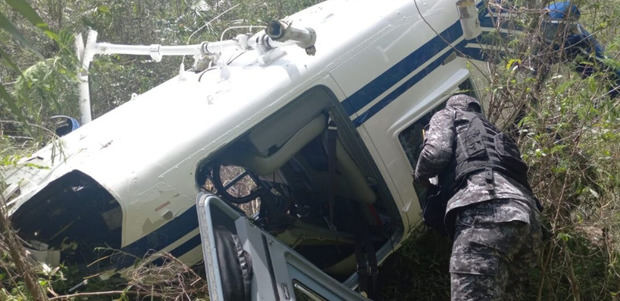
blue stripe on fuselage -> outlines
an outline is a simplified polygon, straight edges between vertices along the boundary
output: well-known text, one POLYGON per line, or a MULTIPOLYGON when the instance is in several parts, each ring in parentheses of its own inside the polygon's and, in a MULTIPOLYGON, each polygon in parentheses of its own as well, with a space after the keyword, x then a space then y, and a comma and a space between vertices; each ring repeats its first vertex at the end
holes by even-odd
MULTIPOLYGON (((410 54, 399 62, 344 100, 342 104, 348 115, 352 115, 371 102, 394 85, 447 47, 446 41, 452 43, 462 36, 462 29, 459 21, 410 54)), ((353 121, 354 125, 358 127, 437 68, 454 51, 448 51, 421 70, 367 110, 361 113, 353 121)), ((478 43, 482 45, 493 44, 495 40, 482 36, 475 39, 461 42, 455 47, 458 51, 459 55, 463 55, 471 59, 485 61, 487 57, 483 49, 476 47, 466 47, 467 43, 478 43)), ((486 19, 490 21, 491 17, 485 17, 487 10, 486 5, 479 15, 480 19, 486 19)), ((511 36, 507 33, 494 31, 504 40, 511 36)), ((482 7, 487 1, 476 4, 478 8, 482 7)))
MULTIPOLYGON (((176 248, 170 251, 169 253, 176 258, 177 258, 183 255, 197 247, 201 244, 201 241, 200 234, 197 234, 176 248)), ((160 266, 164 264, 164 259, 160 258, 159 258, 155 260, 154 259, 153 264, 160 266)))
POLYGON ((469 43, 477 43, 480 41, 476 40, 468 40, 461 43, 456 47, 460 50, 460 55, 463 55, 468 58, 481 61, 487 61, 488 58, 483 48, 477 47, 467 47, 465 46, 469 43))
MULTIPOLYGON (((121 249, 123 252, 131 254, 141 258, 148 252, 152 250, 158 251, 164 248, 183 237, 185 235, 198 227, 198 221, 196 207, 192 206, 176 218, 152 232, 121 249)), ((175 249, 170 252, 174 255, 178 256, 182 255, 200 243, 198 238, 198 244, 195 236, 175 249)), ((117 267, 122 268, 133 264, 133 262, 121 261, 117 267)))
POLYGON ((200 234, 197 234, 179 246, 171 251, 170 253, 175 257, 179 257, 183 255, 192 250, 199 245, 200 245, 201 241, 200 234))
MULTIPOLYGON (((454 51, 450 50, 445 53, 421 70, 415 75, 406 81, 370 108, 352 121, 356 127, 358 127, 381 110, 386 106, 408 90, 429 74, 439 67, 449 55, 453 54, 454 51)), ((461 50, 464 48, 466 41, 463 41, 455 47, 461 50)))
MULTIPOLYGON (((450 45, 445 42, 452 43, 462 36, 462 29, 458 21, 440 34, 413 52, 399 62, 346 99, 342 103, 347 113, 351 115, 369 103, 440 52, 450 45)), ((140 257, 144 256, 149 250, 160 250, 175 242, 188 233, 198 227, 198 221, 195 207, 191 207, 178 217, 154 231, 123 248, 122 251, 140 257)), ((444 59, 454 51, 448 51, 401 85, 353 121, 356 126, 360 125, 441 65, 444 59)), ((196 235, 171 251, 172 256, 179 257, 191 250, 200 244, 200 236, 196 235)), ((465 45, 464 41, 455 47, 462 50, 465 45)), ((126 262, 123 267, 128 266, 132 262, 126 262)))
POLYGON ((421 47, 417 49, 376 78, 344 100, 342 104, 349 116, 355 113, 405 77, 425 63, 451 43, 457 40, 463 34, 460 22, 456 22, 440 34, 440 36, 436 36, 421 47))

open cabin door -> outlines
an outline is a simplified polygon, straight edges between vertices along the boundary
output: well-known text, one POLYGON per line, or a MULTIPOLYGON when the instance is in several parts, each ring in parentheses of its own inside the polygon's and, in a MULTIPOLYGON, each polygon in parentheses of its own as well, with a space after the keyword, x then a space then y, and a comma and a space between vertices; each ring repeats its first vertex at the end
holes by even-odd
POLYGON ((302 256, 250 222, 248 218, 228 205, 215 195, 200 192, 197 199, 197 207, 203 254, 209 287, 210 301, 248 300, 368 300, 323 272, 302 256))

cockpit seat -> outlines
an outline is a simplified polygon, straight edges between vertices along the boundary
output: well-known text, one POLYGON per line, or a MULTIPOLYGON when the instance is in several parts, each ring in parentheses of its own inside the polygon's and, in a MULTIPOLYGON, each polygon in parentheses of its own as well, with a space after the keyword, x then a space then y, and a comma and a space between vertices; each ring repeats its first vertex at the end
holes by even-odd
MULTIPOLYGON (((309 93, 304 95, 294 103, 280 110, 253 128, 248 134, 244 142, 239 144, 231 153, 225 155, 230 163, 243 166, 251 170, 260 176, 270 176, 296 155, 313 140, 327 131, 328 113, 331 103, 322 95, 316 95, 309 93)), ((336 145, 336 154, 337 168, 341 175, 337 180, 336 194, 368 204, 375 202, 376 195, 367 182, 363 174, 338 138, 336 145)), ((321 174, 328 181, 332 181, 327 174, 321 174)), ((325 187, 316 187, 321 190, 325 187)))
POLYGON ((325 131, 327 123, 327 118, 324 114, 320 114, 313 119, 295 133, 290 138, 271 153, 264 156, 265 152, 256 151, 242 157, 242 164, 257 174, 263 176, 268 175, 272 173, 283 165, 311 141, 325 131))

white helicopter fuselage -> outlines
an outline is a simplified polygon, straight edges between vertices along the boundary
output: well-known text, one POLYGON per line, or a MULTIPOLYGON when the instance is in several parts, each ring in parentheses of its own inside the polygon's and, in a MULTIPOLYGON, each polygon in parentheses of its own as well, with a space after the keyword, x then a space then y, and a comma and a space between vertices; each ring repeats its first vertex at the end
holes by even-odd
POLYGON ((43 168, 22 168, 7 174, 9 206, 12 215, 52 183, 73 171, 86 175, 106 190, 118 204, 121 212, 119 248, 138 254, 152 249, 169 252, 188 263, 197 263, 202 257, 195 208, 195 198, 201 183, 196 183, 196 171, 199 164, 313 87, 323 86, 335 96, 370 156, 398 209, 402 232, 379 257, 380 261, 396 249, 421 222, 420 210, 412 181, 413 167, 399 139, 401 133, 456 91, 471 76, 465 59, 457 55, 457 49, 466 43, 455 0, 423 1, 369 1, 334 0, 321 3, 289 17, 294 25, 312 28, 316 34, 316 55, 310 55, 293 43, 285 43, 267 52, 230 47, 219 55, 219 61, 210 68, 198 73, 186 71, 70 133, 24 161, 43 168))

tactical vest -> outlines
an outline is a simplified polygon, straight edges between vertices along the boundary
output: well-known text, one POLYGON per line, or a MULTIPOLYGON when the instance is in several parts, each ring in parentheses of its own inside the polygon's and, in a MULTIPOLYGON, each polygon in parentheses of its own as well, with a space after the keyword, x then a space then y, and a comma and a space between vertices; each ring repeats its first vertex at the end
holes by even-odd
POLYGON ((497 171, 515 180, 531 191, 530 187, 527 180, 527 166, 522 159, 518 148, 515 142, 508 136, 502 133, 483 116, 479 113, 466 111, 455 111, 454 122, 456 131, 455 150, 455 156, 451 164, 448 181, 451 185, 448 186, 454 191, 460 189, 465 182, 468 175, 485 170, 492 170, 497 171))

